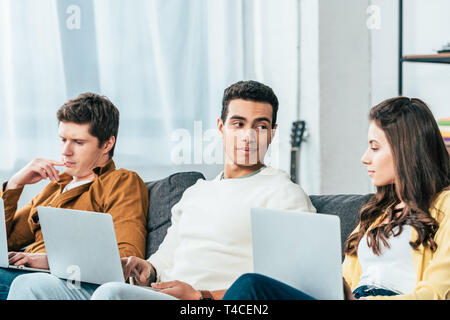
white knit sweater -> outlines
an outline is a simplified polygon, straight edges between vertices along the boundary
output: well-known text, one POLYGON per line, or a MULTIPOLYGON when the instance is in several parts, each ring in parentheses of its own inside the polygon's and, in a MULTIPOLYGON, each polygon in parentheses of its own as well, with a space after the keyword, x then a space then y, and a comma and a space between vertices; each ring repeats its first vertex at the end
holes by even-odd
POLYGON ((209 181, 201 180, 185 191, 180 201, 172 209, 172 223, 163 242, 155 253, 148 259, 157 271, 159 281, 179 280, 189 284, 198 290, 216 290, 227 289, 242 273, 253 272, 253 259, 250 208, 256 207, 285 210, 316 212, 309 198, 299 186, 291 182, 288 175, 284 172, 270 167, 266 167, 256 174, 245 178, 227 179, 221 180, 222 172, 213 180, 209 181))

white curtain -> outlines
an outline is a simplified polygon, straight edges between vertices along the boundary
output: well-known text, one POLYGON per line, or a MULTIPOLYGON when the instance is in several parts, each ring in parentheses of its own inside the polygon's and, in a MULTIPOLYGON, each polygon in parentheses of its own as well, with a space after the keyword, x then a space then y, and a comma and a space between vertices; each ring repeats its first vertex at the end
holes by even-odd
MULTIPOLYGON (((3 182, 35 157, 59 159, 56 111, 64 102, 82 92, 93 91, 109 97, 122 113, 115 156, 116 166, 135 170, 146 181, 162 178, 177 171, 198 170, 211 179, 224 166, 220 163, 205 163, 203 158, 195 158, 194 149, 212 148, 217 119, 220 115, 223 90, 235 81, 253 79, 271 86, 279 98, 278 133, 269 161, 273 166, 289 171, 290 124, 297 118, 298 102, 298 0, 38 0, 1 0, 0 5, 0 127, 0 177, 3 182), (180 132, 189 134, 192 153, 191 160, 180 163, 173 160, 174 148, 180 141, 180 132)), ((35 186, 29 194, 37 193, 42 186, 35 186)), ((221 151, 220 140, 216 140, 221 151)))

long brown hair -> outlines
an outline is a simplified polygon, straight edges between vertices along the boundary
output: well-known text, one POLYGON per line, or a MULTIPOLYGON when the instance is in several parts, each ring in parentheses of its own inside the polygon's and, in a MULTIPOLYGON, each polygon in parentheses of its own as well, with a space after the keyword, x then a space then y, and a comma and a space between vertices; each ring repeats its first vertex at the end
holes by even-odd
POLYGON ((359 231, 349 236, 344 246, 344 253, 350 255, 356 255, 359 243, 367 231, 367 244, 377 256, 381 254, 381 242, 384 246, 389 247, 388 239, 391 235, 396 236, 402 232, 404 225, 409 225, 417 231, 418 237, 416 241, 411 241, 410 244, 415 250, 421 245, 435 251, 437 246, 433 238, 439 227, 437 222, 430 214, 429 210, 438 193, 450 186, 450 159, 438 127, 432 113, 425 103, 418 98, 396 97, 384 101, 370 110, 369 120, 374 122, 379 128, 383 130, 391 147, 393 155, 395 172, 395 184, 377 187, 376 193, 360 211, 360 218, 359 231), (384 213, 388 222, 374 227, 368 232, 369 227, 384 213), (406 204, 399 216, 393 208, 402 201, 406 204))

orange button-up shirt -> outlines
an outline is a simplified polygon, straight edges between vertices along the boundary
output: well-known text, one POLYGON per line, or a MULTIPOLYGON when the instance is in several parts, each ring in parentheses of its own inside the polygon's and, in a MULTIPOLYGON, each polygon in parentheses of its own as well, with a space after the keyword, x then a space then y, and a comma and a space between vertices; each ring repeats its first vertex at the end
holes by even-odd
POLYGON ((92 182, 74 188, 63 193, 65 186, 72 181, 72 176, 62 173, 59 182, 52 181, 24 207, 17 211, 17 203, 24 188, 5 190, 6 182, 0 190, 0 195, 4 202, 6 226, 8 238, 8 247, 10 251, 16 251, 26 246, 25 252, 36 253, 45 252, 45 248, 37 211, 37 206, 46 206, 79 210, 108 213, 112 216, 120 255, 121 257, 134 256, 145 258, 146 233, 147 214, 149 205, 148 200, 148 190, 141 178, 134 172, 123 169, 116 170, 113 160, 109 160, 106 164, 93 169, 96 176, 92 182))

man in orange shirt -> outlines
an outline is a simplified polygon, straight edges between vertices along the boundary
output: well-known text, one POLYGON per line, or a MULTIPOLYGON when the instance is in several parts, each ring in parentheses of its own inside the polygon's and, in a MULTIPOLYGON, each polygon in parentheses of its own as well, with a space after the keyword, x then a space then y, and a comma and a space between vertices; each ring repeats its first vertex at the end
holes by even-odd
MULTIPOLYGON (((135 255, 144 258, 145 254, 146 228, 148 205, 148 190, 140 177, 134 172, 123 169, 116 170, 113 158, 119 123, 119 111, 108 98, 91 93, 85 93, 67 102, 58 110, 59 134, 61 141, 61 161, 35 159, 13 176, 9 181, 4 183, 0 191, 0 195, 4 201, 6 226, 8 238, 9 264, 17 266, 21 265, 41 269, 49 269, 45 248, 37 211, 37 206, 46 206, 107 213, 112 214, 120 256, 124 257, 135 255), (17 203, 25 185, 36 183, 44 179, 50 179, 50 183, 24 207, 17 211, 17 203), (64 172, 60 173, 55 167, 64 167, 64 172), (25 248, 25 252, 13 252, 25 248)), ((6 299, 13 279, 27 271, 0 268, 0 299, 6 299)), ((95 290, 95 285, 82 284, 82 289, 95 290)), ((51 275, 53 281, 63 281, 51 275)))

